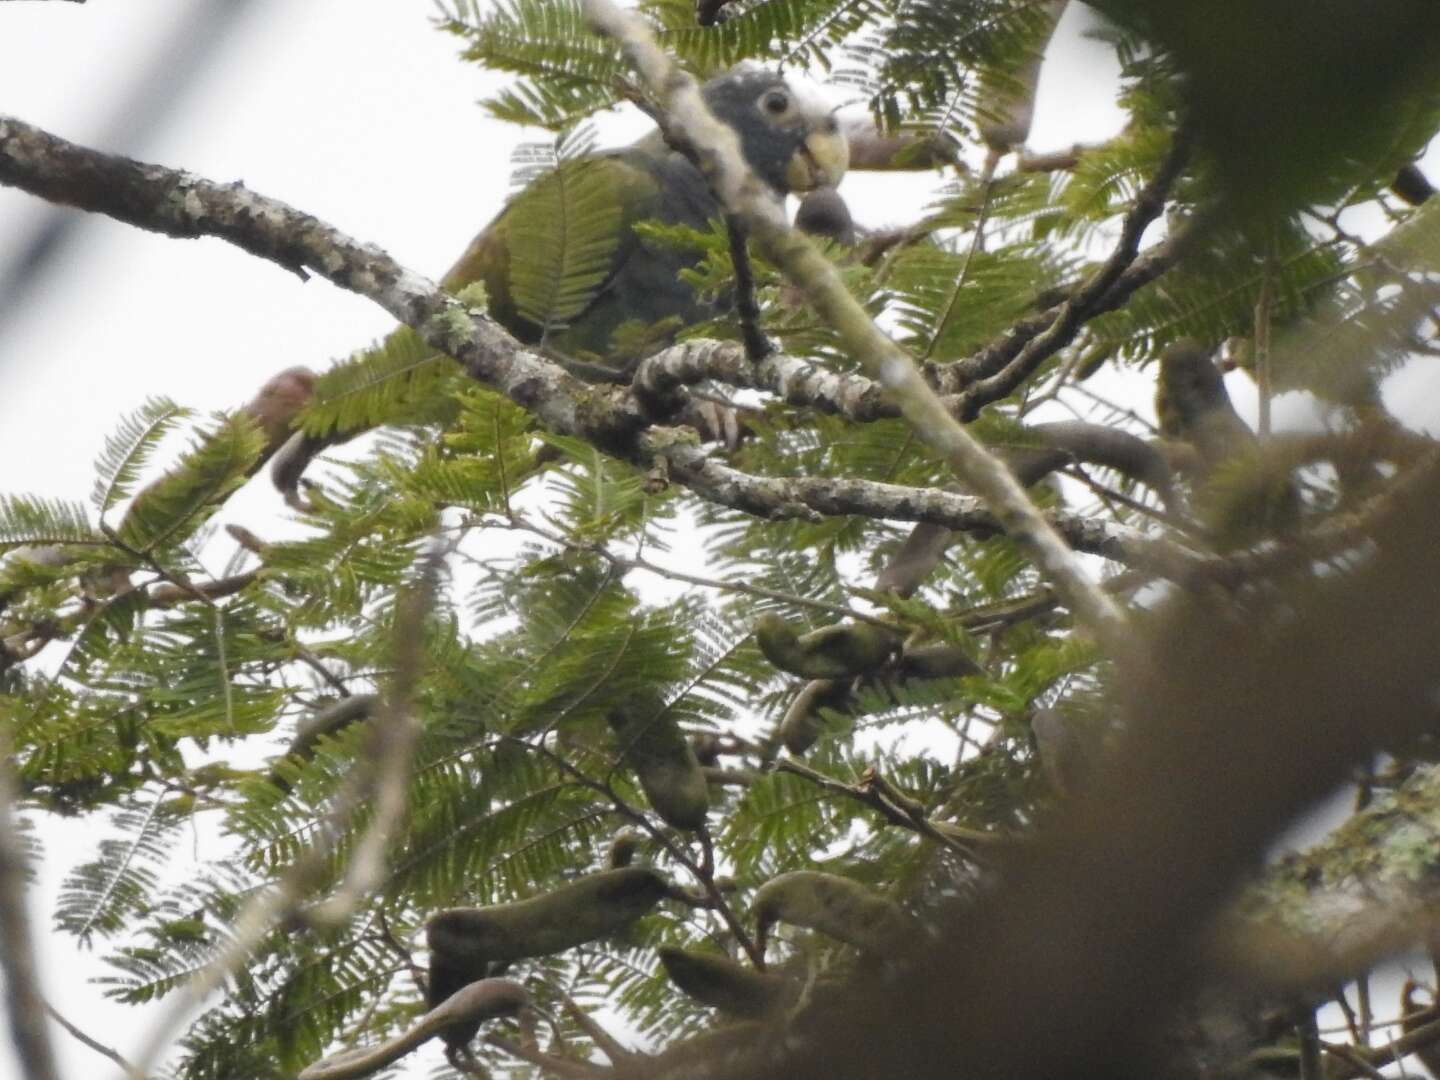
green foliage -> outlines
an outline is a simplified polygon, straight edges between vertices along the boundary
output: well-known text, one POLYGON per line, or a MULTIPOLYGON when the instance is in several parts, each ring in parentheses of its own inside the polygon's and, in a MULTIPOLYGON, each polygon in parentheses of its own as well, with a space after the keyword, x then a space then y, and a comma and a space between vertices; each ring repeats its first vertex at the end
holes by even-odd
POLYGON ((612 258, 618 247, 622 208, 617 173, 601 159, 583 157, 591 149, 592 139, 582 132, 559 136, 547 153, 536 154, 534 146, 521 148, 515 182, 526 187, 525 197, 510 207, 507 234, 513 238, 510 253, 510 289, 519 314, 540 328, 542 342, 555 330, 563 329, 587 307, 611 270, 612 258))
POLYGON ((36 545, 97 542, 98 535, 90 523, 84 507, 77 504, 20 495, 0 495, 0 544, 9 545, 29 544, 36 545))
POLYGON ((161 545, 177 543, 192 534, 224 499, 246 480, 264 445, 264 436, 253 419, 243 413, 219 418, 211 429, 201 431, 175 468, 137 494, 115 532, 116 539, 132 552, 149 553, 161 545))
POLYGON ((132 493, 140 473, 153 454, 159 441, 177 422, 191 414, 166 398, 152 398, 136 413, 124 419, 116 433, 107 437, 103 454, 97 464, 97 478, 91 501, 103 514, 132 493))
POLYGON ((447 393, 459 384, 458 367, 453 360, 436 352, 408 327, 401 327, 380 343, 352 355, 348 360, 332 367, 317 380, 314 399, 303 414, 303 430, 314 435, 365 429, 384 423, 414 421, 447 411, 447 393))
MULTIPOLYGON (((56 927, 105 953, 112 997, 135 1004, 169 996, 225 943, 247 902, 317 847, 326 853, 305 883, 307 905, 336 891, 373 807, 335 825, 336 801, 374 756, 368 720, 286 752, 296 729, 347 694, 388 693, 395 685, 399 596, 437 544, 446 567, 424 626, 410 712, 419 727, 405 813, 389 837, 383 881, 340 926, 277 926, 185 1036, 174 1074, 188 1078, 289 1077, 327 1052, 403 1031, 422 1009, 423 925, 438 908, 507 903, 600 868, 617 829, 639 828, 637 860, 694 889, 707 849, 654 814, 606 723, 612 709, 649 691, 700 750, 721 739, 708 825, 734 919, 751 932, 750 897, 772 875, 806 868, 847 875, 922 915, 987 878, 967 856, 878 812, 860 789, 880 776, 936 824, 1020 832, 1057 796, 1039 766, 1028 719, 1039 705, 1085 716, 1097 742, 1106 732, 1103 661, 1012 539, 977 531, 955 541, 912 596, 872 587, 911 527, 855 514, 758 517, 707 500, 665 477, 661 456, 637 468, 574 436, 541 430, 532 415, 402 329, 323 375, 302 427, 319 442, 386 425, 325 480, 298 534, 262 546, 260 575, 232 596, 156 600, 158 586, 208 580, 217 544, 205 523, 254 468, 264 439, 248 418, 213 420, 148 488, 138 481, 186 410, 157 397, 122 422, 97 463, 97 524, 80 504, 0 494, 0 546, 29 548, 0 565, 0 638, 19 647, 55 640, 44 664, 10 675, 4 713, 29 806, 106 821, 93 851, 64 879, 56 927), (834 626, 852 604, 885 616, 899 641, 958 643, 977 670, 925 679, 900 671, 891 649, 830 689, 803 765, 818 777, 775 768, 778 728, 806 685, 764 660, 754 630, 768 612, 802 635, 834 626), (130 499, 118 526, 103 519, 130 499)), ((1343 209, 1373 208, 1396 164, 1432 137, 1440 117, 1426 96, 1387 119, 1376 139, 1304 163, 1324 178, 1264 228, 1212 212, 1225 156, 1212 148, 1179 177, 1149 241, 1204 226, 1188 259, 1083 326, 1079 339, 969 425, 989 445, 1037 447, 1031 410, 1053 399, 1096 422, 1148 435, 1127 405, 1094 403, 1074 389, 1087 360, 1117 358, 1144 385, 1157 352, 1180 338, 1251 340, 1263 297, 1272 334, 1308 347, 1277 351, 1270 383, 1354 406, 1430 332, 1440 248, 1436 209, 1417 210, 1368 248, 1334 227, 1343 209)), ((1124 219, 1171 149, 1186 90, 1177 48, 1157 49, 1134 20, 1099 27, 1123 64, 1126 129, 1061 172, 951 178, 903 239, 863 262, 832 246, 846 285, 938 380, 1067 301, 1109 256, 1124 219)), ((549 348, 603 288, 622 222, 616 184, 583 120, 619 102, 629 72, 616 46, 586 28, 577 0, 447 0, 439 20, 470 60, 514 77, 483 105, 490 115, 553 133, 517 152, 515 180, 528 190, 508 221, 513 304, 549 348)), ((642 7, 664 45, 702 77, 749 58, 830 73, 890 128, 972 137, 1049 23, 1038 0, 738 0, 714 27, 697 27, 693 0, 653 0, 642 7)), ((710 1012, 676 992, 655 963, 659 945, 738 950, 732 925, 716 911, 668 900, 619 935, 514 965, 577 1057, 593 1049, 561 998, 617 1009, 630 1029, 659 1044, 713 1026, 710 1012)), ((739 447, 713 450, 717 463, 767 479, 820 478, 939 488, 955 478, 910 426, 892 417, 860 422, 757 394, 739 447)), ((1080 489, 1073 461, 1063 482, 1034 489, 1042 505, 1222 549, 1230 541, 1180 514, 1162 519, 1135 478, 1086 464, 1101 490, 1080 489)), ((758 255, 751 259, 763 329, 823 373, 856 371, 835 336, 758 255)), ((697 254, 684 279, 721 312, 736 287, 727 231, 638 224, 645 248, 697 254)), ((739 337, 727 313, 687 328, 637 318, 616 335, 611 361, 640 359, 670 337, 739 337)), ((779 968, 819 979, 856 970, 846 946, 796 931, 774 947, 779 968)), ((1264 471, 1239 456, 1189 485, 1195 503, 1246 509, 1243 482, 1264 471)), ((478 1042, 477 1055, 497 1075, 514 1063, 478 1042)), ((694 401, 730 394, 702 383, 694 401)))

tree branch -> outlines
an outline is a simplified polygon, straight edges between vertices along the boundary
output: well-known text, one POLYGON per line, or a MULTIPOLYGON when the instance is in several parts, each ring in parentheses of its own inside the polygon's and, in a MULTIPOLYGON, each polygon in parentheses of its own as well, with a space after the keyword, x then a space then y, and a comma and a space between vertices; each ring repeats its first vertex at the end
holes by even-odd
MULTIPOLYGON (((674 477, 705 499, 767 517, 848 514, 921 521, 989 534, 1006 525, 1004 515, 984 513, 975 501, 939 492, 853 481, 783 480, 748 475, 715 463, 674 429, 651 428, 636 395, 620 387, 594 387, 518 343, 498 326, 370 244, 362 244, 312 216, 234 184, 220 184, 186 173, 82 148, 15 119, 0 117, 0 182, 175 237, 214 236, 292 270, 314 272, 381 305, 435 347, 460 360, 470 375, 532 412, 552 430, 578 437, 643 468, 662 455, 670 461, 674 477)), ((790 356, 768 357, 751 378, 795 403, 834 400, 858 416, 882 401, 885 393, 878 380, 828 374, 790 356)), ((1197 566, 1183 549, 1109 523, 1056 516, 1073 547, 1171 575, 1197 566)), ((741 374, 754 367, 734 345, 692 343, 669 353, 680 358, 643 367, 640 377, 660 378, 674 366, 704 366, 713 376, 712 362, 741 374)), ((1045 534, 1054 535, 1020 491, 1022 513, 1045 534)), ((1062 543, 1050 542, 1044 548, 1065 566, 1072 558, 1062 543)), ((1084 582, 1085 594, 1099 592, 1084 582)), ((1015 488, 1007 472, 1003 484, 1015 488)))
POLYGON ((742 220, 765 252, 807 296, 823 318, 835 329, 847 351, 894 397, 911 426, 942 455, 964 483, 982 497, 1004 529, 1051 580, 1069 608, 1087 625, 1113 657, 1127 656, 1132 647, 1121 609, 1088 578, 1070 549, 1025 494, 1007 468, 989 453, 953 418, 906 353, 882 333, 843 284, 834 268, 808 239, 790 229, 782 214, 742 158, 736 133, 715 119, 706 106, 694 79, 680 71, 656 43, 646 22, 605 0, 587 0, 583 8, 597 29, 617 39, 664 107, 672 126, 693 147, 712 187, 726 211, 742 220))

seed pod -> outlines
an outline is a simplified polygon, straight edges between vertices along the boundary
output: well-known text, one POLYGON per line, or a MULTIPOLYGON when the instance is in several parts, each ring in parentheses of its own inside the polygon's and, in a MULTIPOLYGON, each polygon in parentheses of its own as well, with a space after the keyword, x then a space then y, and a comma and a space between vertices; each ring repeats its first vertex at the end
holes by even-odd
POLYGON ((769 928, 778 921, 807 928, 875 953, 889 952, 910 927, 911 919, 898 905, 850 879, 818 871, 795 871, 779 875, 767 882, 756 892, 753 905, 757 921, 757 946, 763 955, 769 928))
POLYGON ((902 677, 926 679, 951 678, 983 674, 983 670, 959 645, 952 642, 941 641, 911 646, 906 646, 899 664, 899 672, 902 677))
POLYGON ((717 953, 689 951, 671 947, 662 947, 659 951, 660 959, 670 979, 683 991, 700 1002, 736 1016, 752 1018, 764 1015, 780 1001, 787 987, 786 980, 751 969, 717 953))
POLYGON ((425 1014, 407 1030, 375 1046, 350 1049, 313 1063, 300 1072, 298 1080, 353 1080, 370 1075, 405 1056, 437 1034, 445 1034, 461 1025, 470 1031, 463 1041, 467 1043, 484 1020, 516 1014, 529 1005, 529 996, 523 986, 511 980, 495 978, 481 980, 465 986, 425 1014))
MULTIPOLYGON (((492 964, 556 953, 618 932, 652 909, 667 893, 670 885, 661 874, 649 867, 629 867, 592 873, 553 891, 520 901, 477 908, 454 908, 437 912, 425 924, 431 963, 427 1003, 435 1007, 466 984, 486 977, 492 964)), ((462 1029, 452 1029, 444 1036, 450 1045, 463 1045, 475 1033, 472 1025, 466 1035, 462 1029)))
POLYGON ((286 753, 308 759, 313 756, 315 746, 322 737, 334 734, 355 722, 368 719, 379 705, 379 696, 372 694, 357 694, 339 700, 321 710, 298 726, 296 733, 286 753))
POLYGON ((708 786, 693 749, 678 725, 665 709, 663 700, 654 692, 633 697, 610 712, 608 719, 625 760, 634 770, 650 805, 665 822, 679 829, 698 829, 704 825, 709 808, 708 786))
POLYGON ((825 733, 825 722, 819 710, 828 709, 843 713, 848 712, 851 695, 851 680, 813 680, 803 688, 788 708, 779 727, 779 736, 788 751, 796 756, 804 753, 825 733))
MULTIPOLYGON (((354 723, 369 720, 380 704, 380 696, 372 694, 357 694, 335 701, 300 723, 283 759, 298 762, 310 761, 315 755, 317 745, 323 737, 333 735, 354 723)), ((271 768, 268 779, 285 792, 291 791, 292 783, 278 768, 271 768)))
POLYGON ((632 862, 642 838, 639 832, 632 828, 622 828, 614 835, 607 849, 606 864, 608 869, 617 869, 629 866, 632 862))
POLYGON ((809 679, 844 679, 874 672, 884 665, 898 649, 899 641, 893 632, 870 623, 838 623, 801 635, 784 618, 768 612, 757 621, 755 631, 757 643, 768 660, 778 668, 809 679))

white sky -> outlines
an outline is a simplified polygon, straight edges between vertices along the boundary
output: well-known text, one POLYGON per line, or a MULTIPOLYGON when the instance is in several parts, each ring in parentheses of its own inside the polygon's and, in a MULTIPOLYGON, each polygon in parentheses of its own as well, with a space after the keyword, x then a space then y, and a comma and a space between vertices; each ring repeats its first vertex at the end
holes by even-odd
MULTIPOLYGON (((383 247, 409 267, 437 277, 501 204, 508 187, 508 157, 521 132, 488 122, 473 102, 500 80, 456 59, 458 40, 435 31, 428 0, 399 3, 376 0, 262 0, 147 145, 106 147, 224 181, 238 179, 383 247)), ((308 282, 215 240, 175 241, 95 217, 86 221, 24 308, 0 319, 0 489, 85 501, 92 482, 92 464, 118 416, 157 392, 202 410, 238 407, 272 374, 300 362, 318 368, 387 332, 392 321, 372 304, 317 279, 308 282)), ((0 2, 0 110, 84 144, 96 145, 138 78, 149 76, 156 44, 193 0, 90 0, 86 3, 0 2)), ((96 841, 96 822, 46 823, 47 862, 34 909, 48 967, 45 992, 61 1012, 103 1041, 127 1053, 139 1039, 138 1012, 110 1005, 83 979, 104 969, 49 930, 47 918, 61 871, 96 841)), ((1083 10, 1073 4, 1044 75, 1032 149, 1043 150, 1105 139, 1123 120, 1112 104, 1116 72, 1104 49, 1078 37, 1083 10)), ((895 180, 894 176, 852 176, 843 188, 862 224, 894 224, 918 218, 932 177, 895 180)), ((238 495, 219 517, 272 537, 283 527, 277 498, 263 478, 238 495)), ((0 264, 49 208, 31 197, 0 187, 0 264)), ((65 1076, 109 1075, 111 1066, 58 1030, 55 1040, 65 1076)), ((433 1047, 411 1059, 406 1075, 420 1075, 440 1059, 433 1047)), ((19 1075, 9 1047, 0 1040, 0 1080, 19 1075)))

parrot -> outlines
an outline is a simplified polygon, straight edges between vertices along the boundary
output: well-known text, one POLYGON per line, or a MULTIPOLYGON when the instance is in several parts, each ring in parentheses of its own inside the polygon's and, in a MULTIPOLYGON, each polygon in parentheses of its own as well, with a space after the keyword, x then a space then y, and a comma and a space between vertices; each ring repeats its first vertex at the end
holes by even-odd
MULTIPOLYGON (((562 352, 604 355, 616 328, 633 319, 649 324, 672 317, 683 326, 717 314, 710 305, 701 304, 680 274, 698 257, 651 242, 634 230, 644 220, 703 229, 722 213, 704 177, 686 157, 667 146, 660 131, 654 131, 628 147, 566 161, 557 172, 580 168, 603 178, 597 200, 606 199, 619 224, 618 239, 604 273, 584 305, 559 332, 548 336, 514 296, 516 256, 523 253, 525 215, 555 173, 540 177, 519 192, 475 238, 441 282, 452 292, 478 280, 485 285, 491 315, 525 344, 545 343, 562 352)), ((746 65, 704 83, 701 93, 712 112, 737 133, 745 160, 777 200, 837 184, 848 166, 848 143, 832 110, 814 91, 766 69, 746 65)))
POLYGON ((1160 357, 1155 403, 1161 436, 1194 452, 1191 470, 1197 477, 1197 507, 1215 542, 1224 550, 1247 545, 1275 532, 1288 533, 1298 524, 1301 508, 1300 492, 1290 473, 1294 463, 1278 452, 1267 452, 1256 435, 1234 409, 1220 371, 1205 348, 1187 339, 1172 344, 1160 357))
POLYGON ((1182 340, 1171 346, 1160 358, 1155 404, 1161 434, 1168 439, 1187 443, 1195 450, 1204 466, 1212 467, 1238 451, 1253 447, 1257 437, 1236 412, 1225 387, 1222 374, 1212 360, 1208 351, 1194 341, 1182 340))
MULTIPOLYGON (((625 324, 661 327, 642 346, 649 353, 669 344, 678 330, 719 314, 718 303, 703 301, 681 275, 701 257, 654 241, 636 227, 645 222, 705 229, 723 213, 701 172, 655 130, 627 147, 569 157, 519 190, 469 244, 440 282, 452 293, 482 283, 490 316, 521 341, 561 357, 572 372, 591 381, 625 381, 638 356, 610 355, 625 324), (567 247, 563 259, 587 261, 587 275, 580 275, 580 285, 543 311, 525 293, 545 292, 544 274, 538 288, 525 288, 535 280, 536 247, 552 239, 554 214, 568 210, 609 225, 603 234, 567 247), (556 186, 570 183, 575 207, 556 201, 556 186)), ((712 113, 737 134, 742 156, 778 204, 787 196, 836 186, 849 163, 848 141, 833 108, 811 87, 754 64, 743 64, 702 84, 701 93, 712 113)), ((274 459, 270 478, 294 508, 310 509, 297 490, 305 468, 318 452, 361 433, 354 429, 317 435, 298 431, 274 459)))

